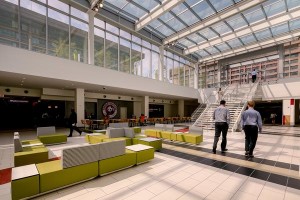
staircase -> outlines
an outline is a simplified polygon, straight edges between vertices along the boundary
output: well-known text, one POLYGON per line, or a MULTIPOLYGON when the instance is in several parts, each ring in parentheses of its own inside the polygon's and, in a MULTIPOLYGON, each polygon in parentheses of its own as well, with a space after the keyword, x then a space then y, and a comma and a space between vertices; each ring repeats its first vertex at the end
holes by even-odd
MULTIPOLYGON (((223 97, 224 100, 226 100, 226 106, 229 110, 230 111, 231 121, 229 125, 229 130, 234 131, 238 130, 242 111, 244 111, 247 105, 247 101, 253 99, 253 97, 257 89, 258 83, 253 84, 251 83, 252 84, 236 85, 232 85, 228 86, 223 97)), ((213 130, 214 128, 213 112, 219 105, 218 101, 213 103, 207 104, 206 108, 205 109, 201 114, 199 117, 192 126, 201 127, 203 127, 203 129, 213 130)))
POLYGON ((194 122, 196 121, 205 109, 206 108, 206 104, 200 104, 192 114, 191 117, 191 121, 194 122))

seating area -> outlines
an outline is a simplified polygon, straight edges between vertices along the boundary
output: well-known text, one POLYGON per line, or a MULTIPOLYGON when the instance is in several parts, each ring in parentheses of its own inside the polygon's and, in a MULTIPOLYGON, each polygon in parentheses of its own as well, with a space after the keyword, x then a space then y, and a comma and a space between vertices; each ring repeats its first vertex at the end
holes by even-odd
POLYGON ((60 133, 56 133, 56 130, 54 126, 50 126, 48 127, 38 127, 37 130, 37 136, 40 141, 44 144, 46 145, 50 145, 62 143, 66 143, 67 141, 67 135, 65 134, 60 133))
POLYGON ((194 144, 199 144, 204 141, 203 140, 203 129, 198 127, 191 127, 189 128, 189 132, 174 132, 174 125, 164 124, 155 124, 155 128, 153 129, 145 129, 145 134, 147 137, 158 138, 164 139, 172 141, 182 142, 194 144))
POLYGON ((117 128, 124 127, 131 127, 148 125, 163 124, 167 124, 184 123, 191 122, 191 117, 163 117, 159 118, 145 118, 143 122, 140 122, 139 118, 127 119, 109 119, 106 123, 105 120, 93 119, 82 119, 81 122, 83 125, 84 130, 105 129, 108 127, 113 127, 117 128))
POLYGON ((12 198, 13 200, 37 196, 42 194, 85 181, 136 165, 146 162, 154 158, 154 148, 152 147, 140 144, 126 146, 124 140, 116 140, 118 141, 103 142, 95 144, 90 144, 82 146, 66 148, 62 150, 62 156, 60 160, 57 160, 16 167, 12 169, 12 198), (29 184, 31 186, 27 189, 29 184))
POLYGON ((120 140, 124 140, 126 144, 126 146, 128 146, 136 144, 142 144, 147 145, 152 147, 156 150, 159 151, 162 147, 162 143, 161 139, 157 139, 149 138, 143 135, 140 135, 141 131, 141 127, 136 127, 132 128, 132 127, 117 128, 113 128, 109 127, 106 131, 102 131, 102 133, 98 133, 86 134, 85 139, 88 143, 93 144, 97 144, 97 143, 113 141, 120 140))
POLYGON ((14 137, 14 163, 16 167, 24 165, 28 165, 31 164, 44 162, 48 161, 48 150, 43 144, 40 140, 27 140, 21 141, 20 136, 18 132, 15 132, 14 137))

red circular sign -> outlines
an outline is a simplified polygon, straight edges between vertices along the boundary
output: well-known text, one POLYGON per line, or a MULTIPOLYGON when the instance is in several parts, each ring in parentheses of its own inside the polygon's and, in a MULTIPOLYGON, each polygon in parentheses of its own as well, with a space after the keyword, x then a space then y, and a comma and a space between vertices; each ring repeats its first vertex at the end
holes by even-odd
POLYGON ((116 116, 117 112, 117 108, 116 104, 115 104, 112 102, 108 102, 104 104, 102 108, 102 112, 104 116, 109 116, 107 117, 112 118, 116 116))

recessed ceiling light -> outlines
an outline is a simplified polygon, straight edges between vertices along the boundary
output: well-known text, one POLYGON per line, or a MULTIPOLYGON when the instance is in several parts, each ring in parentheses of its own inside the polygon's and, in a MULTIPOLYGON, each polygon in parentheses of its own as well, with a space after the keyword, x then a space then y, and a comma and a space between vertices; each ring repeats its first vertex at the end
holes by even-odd
POLYGON ((25 80, 27 78, 24 77, 21 79, 25 80))
POLYGON ((23 86, 22 82, 20 85, 23 86))

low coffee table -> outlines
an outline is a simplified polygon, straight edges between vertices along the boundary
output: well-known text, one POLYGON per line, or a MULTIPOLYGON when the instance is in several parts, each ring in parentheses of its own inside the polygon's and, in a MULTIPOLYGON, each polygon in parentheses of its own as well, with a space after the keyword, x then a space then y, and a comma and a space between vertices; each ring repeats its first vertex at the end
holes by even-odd
POLYGON ((152 147, 156 150, 158 151, 162 149, 162 140, 160 139, 148 137, 144 138, 139 138, 139 144, 142 144, 147 145, 152 147))
POLYGON ((126 150, 127 149, 131 151, 136 152, 137 160, 136 158, 137 165, 148 161, 154 158, 154 148, 146 145, 140 144, 135 144, 137 145, 126 146, 126 150))

